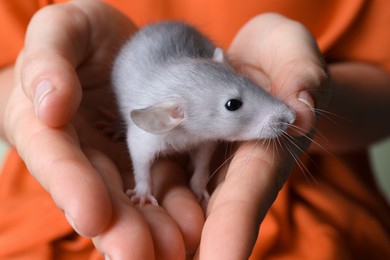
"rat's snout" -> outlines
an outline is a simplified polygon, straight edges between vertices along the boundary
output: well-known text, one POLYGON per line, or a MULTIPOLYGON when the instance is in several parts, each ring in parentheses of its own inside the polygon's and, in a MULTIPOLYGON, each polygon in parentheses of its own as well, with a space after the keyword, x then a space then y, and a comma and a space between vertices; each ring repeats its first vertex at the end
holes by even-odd
POLYGON ((286 131, 288 127, 294 123, 295 119, 295 113, 289 109, 287 108, 280 111, 275 111, 270 113, 266 118, 264 124, 264 128, 269 130, 270 131, 265 130, 272 136, 270 137, 275 137, 281 134, 286 131))
POLYGON ((285 114, 282 114, 279 119, 280 122, 285 123, 283 124, 287 125, 287 127, 294 123, 295 119, 295 113, 291 110, 287 108, 285 111, 285 114))

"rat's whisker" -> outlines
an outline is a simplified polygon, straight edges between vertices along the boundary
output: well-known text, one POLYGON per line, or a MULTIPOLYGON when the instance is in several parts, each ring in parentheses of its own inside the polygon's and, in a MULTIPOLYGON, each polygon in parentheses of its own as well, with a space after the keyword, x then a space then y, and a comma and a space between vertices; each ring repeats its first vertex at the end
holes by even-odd
MULTIPOLYGON (((308 182, 309 182, 313 181, 316 185, 318 183, 317 182, 313 175, 310 172, 310 171, 304 163, 300 160, 300 156, 298 156, 288 144, 285 144, 285 148, 290 154, 298 167, 304 175, 308 182)), ((286 133, 283 133, 283 139, 287 141, 291 144, 293 145, 294 149, 297 149, 302 155, 307 157, 310 161, 314 163, 314 162, 311 157, 307 155, 303 149, 302 149, 295 143, 293 138, 286 133)))
MULTIPOLYGON (((222 164, 215 169, 209 176, 207 180, 207 183, 209 183, 213 177, 217 174, 220 169, 226 165, 226 163, 227 163, 235 156, 237 152, 232 153, 230 156, 227 156, 226 151, 225 152, 225 158, 226 158, 222 164)), ((227 149, 228 145, 226 148, 227 149)))
POLYGON ((257 147, 260 142, 264 142, 266 140, 262 139, 256 139, 256 141, 251 150, 246 157, 246 162, 242 163, 242 164, 241 168, 239 172, 243 172, 244 168, 249 164, 249 162, 253 157, 255 153, 257 147))
POLYGON ((295 129, 296 132, 301 133, 302 133, 302 138, 305 138, 312 143, 325 152, 329 155, 333 157, 335 156, 327 150, 320 142, 315 140, 314 136, 321 139, 319 140, 322 142, 327 142, 327 138, 317 129, 314 129, 314 134, 313 136, 303 135, 303 131, 298 127, 293 125, 291 127, 295 129))

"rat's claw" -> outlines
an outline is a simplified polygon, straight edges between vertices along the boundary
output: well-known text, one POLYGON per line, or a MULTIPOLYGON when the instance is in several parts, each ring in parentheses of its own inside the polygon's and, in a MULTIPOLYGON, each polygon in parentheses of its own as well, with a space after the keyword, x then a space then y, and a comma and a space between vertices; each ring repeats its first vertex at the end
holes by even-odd
POLYGON ((209 193, 206 188, 205 185, 200 185, 194 182, 191 183, 191 188, 196 197, 197 197, 198 201, 202 201, 203 200, 207 203, 209 201, 210 197, 209 193))
POLYGON ((155 206, 159 206, 158 202, 155 197, 151 194, 150 193, 144 194, 138 194, 135 190, 129 189, 126 192, 126 194, 130 199, 133 204, 137 204, 141 207, 143 207, 148 202, 155 206))
POLYGON ((204 190, 202 194, 202 198, 200 198, 204 200, 204 202, 208 203, 210 198, 210 195, 208 191, 206 190, 204 190))

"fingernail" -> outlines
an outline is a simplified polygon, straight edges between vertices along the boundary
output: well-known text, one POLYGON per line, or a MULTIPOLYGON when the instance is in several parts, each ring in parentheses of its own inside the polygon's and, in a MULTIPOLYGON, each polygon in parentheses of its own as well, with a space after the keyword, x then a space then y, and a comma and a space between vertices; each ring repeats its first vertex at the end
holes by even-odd
POLYGON ((313 114, 314 117, 315 115, 314 102, 312 98, 308 92, 307 91, 303 91, 299 93, 297 99, 308 107, 313 114))
POLYGON ((111 257, 109 255, 105 254, 104 257, 105 260, 111 260, 111 257))
POLYGON ((78 231, 73 219, 69 214, 65 212, 65 216, 67 220, 72 227, 76 232, 80 234, 78 231))
POLYGON ((36 115, 38 116, 39 111, 39 107, 42 102, 47 96, 50 93, 54 90, 53 84, 49 81, 48 80, 44 80, 40 82, 36 89, 34 99, 34 107, 36 115))

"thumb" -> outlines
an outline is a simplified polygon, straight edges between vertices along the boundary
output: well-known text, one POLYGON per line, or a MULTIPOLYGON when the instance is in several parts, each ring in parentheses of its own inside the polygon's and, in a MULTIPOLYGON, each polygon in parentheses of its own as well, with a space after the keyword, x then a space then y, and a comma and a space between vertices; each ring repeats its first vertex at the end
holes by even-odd
POLYGON ((78 108, 82 95, 81 86, 75 69, 82 60, 88 44, 88 21, 84 14, 76 6, 69 4, 53 5, 40 10, 33 18, 30 23, 27 31, 24 50, 19 57, 17 64, 21 84, 24 92, 33 103, 36 115, 42 122, 49 126, 54 127, 61 126, 69 122, 78 108), (69 13, 72 13, 73 19, 69 19, 69 13))

